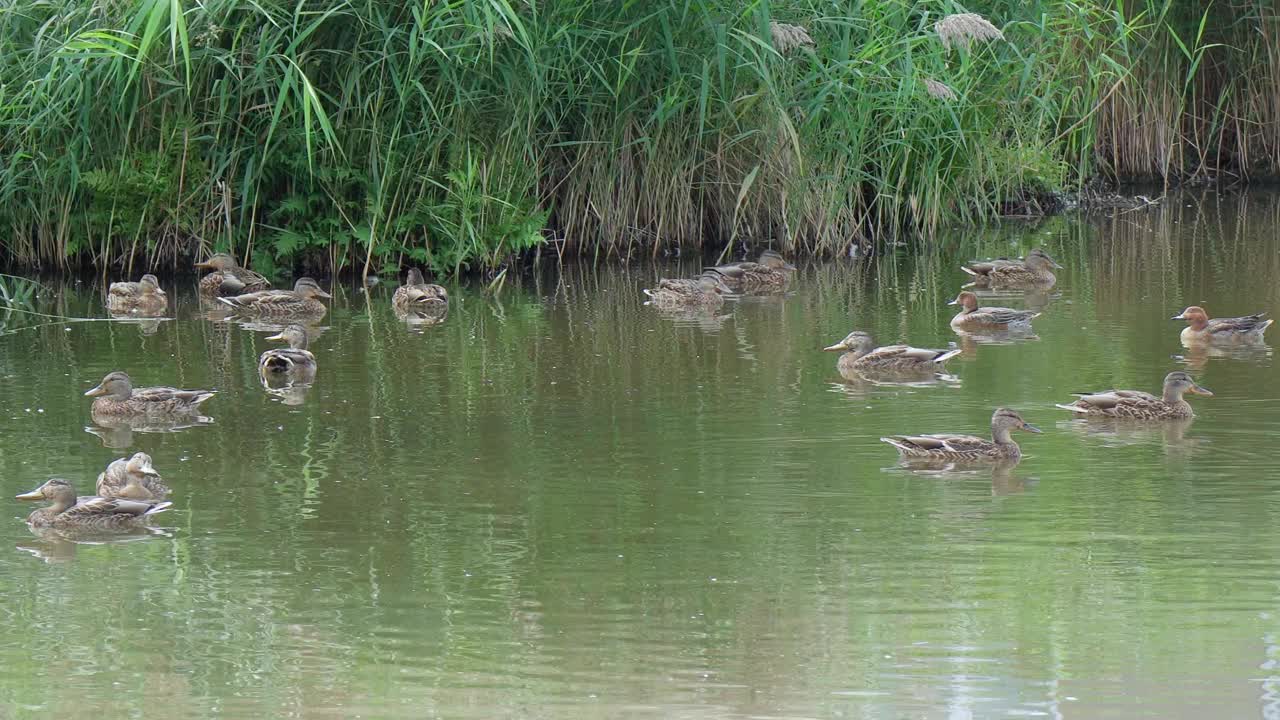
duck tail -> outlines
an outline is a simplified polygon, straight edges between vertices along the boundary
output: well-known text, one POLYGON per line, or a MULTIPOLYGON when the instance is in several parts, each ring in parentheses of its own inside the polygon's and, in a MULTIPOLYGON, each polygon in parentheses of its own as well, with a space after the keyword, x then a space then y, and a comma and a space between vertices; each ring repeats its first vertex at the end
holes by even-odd
POLYGON ((901 452, 905 452, 909 449, 898 437, 881 437, 879 441, 887 443, 895 447, 901 452))
POLYGON ((192 405, 198 405, 212 398, 216 393, 213 391, 202 391, 192 401, 192 405))
POLYGON ((215 299, 231 307, 237 308, 240 307, 238 303, 233 301, 236 299, 233 297, 222 297, 220 296, 215 299))
POLYGON ((970 275, 970 276, 977 277, 982 274, 966 266, 962 265, 961 268, 964 272, 970 275))
POLYGON ((646 288, 641 290, 645 295, 651 298, 655 297, 654 290, 646 288))
POLYGON ((164 512, 168 510, 172 507, 173 503, 168 501, 158 503, 143 514, 144 517, 164 512))
POLYGON ((1059 404, 1055 403, 1055 407, 1077 413, 1087 413, 1087 410, 1077 405, 1071 404, 1059 404))
POLYGON ((942 364, 954 357, 961 354, 964 350, 957 348, 948 351, 937 357, 933 362, 936 364, 942 364))

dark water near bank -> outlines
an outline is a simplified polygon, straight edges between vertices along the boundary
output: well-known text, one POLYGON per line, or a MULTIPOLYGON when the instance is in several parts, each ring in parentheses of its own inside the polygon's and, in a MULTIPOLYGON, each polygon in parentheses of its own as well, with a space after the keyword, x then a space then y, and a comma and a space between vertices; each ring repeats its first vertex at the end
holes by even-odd
MULTIPOLYGON (((639 289, 670 268, 577 265, 509 281, 497 298, 460 286, 444 324, 410 330, 390 314, 388 285, 365 294, 341 287, 314 347, 321 366, 315 387, 286 401, 262 391, 254 370, 268 332, 204 318, 189 287, 179 288, 176 320, 145 325, 0 315, 0 492, 9 497, 58 474, 86 493, 109 460, 144 449, 175 490, 176 511, 159 517, 169 536, 96 546, 37 539, 20 520, 31 508, 11 501, 0 538, 0 717, 366 717, 521 718, 1280 717, 1280 452, 1280 380, 1270 349, 1220 358, 1184 351, 1171 315, 1196 302, 1218 316, 1280 309, 1280 200, 1256 194, 1245 198, 1179 197, 1157 209, 951 235, 945 253, 803 266, 791 296, 730 302, 717 317, 672 319, 642 305, 639 289), (1022 252, 1042 244, 1066 267, 1050 297, 1005 297, 999 305, 1044 305, 1034 338, 1008 344, 966 344, 947 381, 919 387, 844 381, 822 348, 855 327, 928 348, 961 341, 947 325, 963 258, 1022 252), (984 432, 995 405, 1014 406, 1046 433, 1020 436, 1026 458, 1010 472, 907 472, 879 435, 901 432, 984 432), (139 383, 217 388, 205 407, 215 423, 174 433, 91 434, 86 391, 112 369, 127 369, 139 383), (1191 399, 1199 415, 1190 426, 1137 428, 1078 422, 1052 406, 1074 391, 1126 387, 1156 391, 1167 371, 1188 367, 1216 397, 1191 399)), ((35 304, 42 313, 101 317, 100 287, 65 286, 35 304)))

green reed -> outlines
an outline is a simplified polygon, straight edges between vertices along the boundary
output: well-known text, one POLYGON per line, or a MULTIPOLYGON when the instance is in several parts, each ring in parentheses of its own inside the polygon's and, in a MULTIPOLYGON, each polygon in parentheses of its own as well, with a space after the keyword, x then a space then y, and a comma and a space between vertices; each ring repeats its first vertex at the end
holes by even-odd
POLYGON ((1167 0, 1127 7, 1104 0, 985 1, 973 7, 901 0, 644 3, 320 1, 130 0, 57 4, 18 0, 0 14, 0 224, 7 226, 0 257, 14 264, 116 266, 128 272, 186 265, 192 256, 227 249, 265 272, 283 265, 366 272, 413 263, 444 273, 492 267, 555 236, 559 251, 611 254, 657 253, 670 246, 772 241, 789 249, 834 252, 879 238, 918 233, 926 239, 941 225, 1044 210, 1049 194, 1102 171, 1118 175, 1187 175, 1246 159, 1255 172, 1275 172, 1275 95, 1280 59, 1255 33, 1275 32, 1262 3, 1231 19, 1199 11, 1172 16, 1167 0), (1006 38, 946 49, 933 27, 944 14, 980 11, 1006 38))

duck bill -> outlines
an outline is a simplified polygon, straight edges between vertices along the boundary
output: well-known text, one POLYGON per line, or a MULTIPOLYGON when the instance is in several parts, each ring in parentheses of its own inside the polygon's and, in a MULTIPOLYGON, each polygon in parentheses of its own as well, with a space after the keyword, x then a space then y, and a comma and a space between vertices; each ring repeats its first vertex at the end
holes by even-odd
POLYGON ((98 385, 83 394, 88 397, 97 397, 105 394, 106 391, 102 384, 98 385))
POLYGON ((847 345, 843 343, 839 343, 823 348, 823 352, 833 352, 844 351, 848 349, 847 345))
POLYGON ((960 304, 958 299, 955 299, 947 303, 948 306, 955 306, 960 304))
POLYGON ((39 489, 17 495, 14 499, 21 501, 38 501, 43 499, 43 495, 39 489))
POLYGON ((1204 396, 1212 396, 1215 394, 1209 390, 1198 385, 1193 385, 1189 390, 1191 393, 1204 396))
POLYGON ((1054 269, 1063 269, 1063 266, 1055 261, 1051 261, 1051 264, 1054 269))
POLYGON ((214 266, 207 261, 202 261, 194 264, 194 268, 199 269, 213 269, 214 266))
POLYGON ((1171 317, 1170 320, 1185 320, 1185 312, 1171 317))
POLYGON ((278 333, 278 334, 267 337, 266 340, 275 341, 283 341, 286 339, 283 333, 278 333))
POLYGON ((795 265, 788 262, 784 262, 783 269, 787 271, 794 271, 798 269, 795 265))
POLYGON ((157 476, 158 478, 159 474, 155 469, 152 464, 148 461, 139 468, 137 471, 144 475, 157 476))
POLYGON ((331 299, 332 295, 318 288, 315 292, 316 296, 326 299, 331 299))
POLYGON ((1033 433, 1037 434, 1041 434, 1042 430, 1035 426, 1025 423, 1021 427, 1022 430, 1033 433))

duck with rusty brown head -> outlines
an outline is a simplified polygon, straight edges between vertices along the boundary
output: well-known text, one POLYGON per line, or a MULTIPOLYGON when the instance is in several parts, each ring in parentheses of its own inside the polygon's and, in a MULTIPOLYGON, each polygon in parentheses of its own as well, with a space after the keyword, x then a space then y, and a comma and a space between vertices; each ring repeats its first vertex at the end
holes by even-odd
POLYGON ((1187 325, 1182 331, 1180 337, 1183 344, 1189 346, 1200 344, 1236 344, 1260 342, 1267 328, 1272 324, 1273 320, 1265 318, 1266 313, 1262 312, 1242 317, 1222 318, 1210 318, 1201 306, 1191 306, 1170 319, 1186 321, 1187 325))
POLYGON ((1041 314, 1037 312, 999 307, 979 307, 978 299, 975 293, 963 290, 949 305, 960 305, 961 311, 949 322, 954 329, 969 331, 1023 331, 1030 330, 1032 320, 1041 314))

